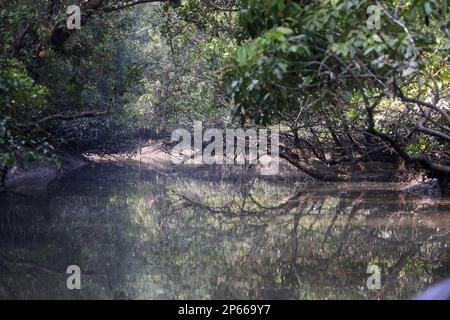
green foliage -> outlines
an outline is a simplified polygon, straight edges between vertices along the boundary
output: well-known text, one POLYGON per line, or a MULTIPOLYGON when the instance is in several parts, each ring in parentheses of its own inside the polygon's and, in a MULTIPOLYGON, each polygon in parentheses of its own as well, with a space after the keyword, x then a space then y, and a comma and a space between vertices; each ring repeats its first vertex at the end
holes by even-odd
POLYGON ((234 102, 231 118, 242 123, 249 121, 264 125, 281 124, 287 128, 288 144, 300 150, 302 162, 314 158, 326 164, 363 160, 367 160, 382 148, 389 148, 389 152, 413 166, 436 172, 445 186, 449 172, 450 118, 448 113, 450 42, 449 24, 450 18, 449 1, 426 0, 398 1, 382 1, 374 3, 368 0, 335 0, 313 1, 271 0, 241 0, 240 25, 249 36, 241 42, 234 55, 234 68, 228 72, 229 92, 234 102), (435 166, 436 162, 444 166, 435 166))
POLYGON ((16 157, 31 160, 48 151, 37 152, 41 144, 50 142, 57 147, 63 142, 75 146, 81 152, 87 151, 102 153, 109 153, 133 149, 137 142, 131 143, 130 139, 138 129, 135 117, 126 105, 135 99, 132 88, 141 81, 142 70, 136 62, 137 52, 129 49, 126 42, 130 31, 135 25, 129 12, 94 16, 80 31, 73 34, 64 44, 62 48, 54 48, 51 44, 55 24, 64 23, 66 15, 66 2, 31 1, 13 1, 0 8, 1 21, 0 26, 1 34, 0 51, 4 57, 1 61, 9 61, 13 57, 20 62, 20 68, 11 66, 11 70, 17 70, 16 79, 3 68, 2 79, 18 82, 18 89, 15 93, 11 92, 5 98, 11 100, 20 101, 21 105, 12 109, 13 103, 1 113, 4 125, 14 135, 28 137, 9 144, 21 144, 33 141, 33 145, 29 145, 30 150, 23 147, 11 147, 7 154, 2 152, 2 157, 9 160, 4 162, 12 163, 12 149, 16 157), (41 123, 31 127, 27 125, 53 115, 77 115, 86 112, 103 112, 108 111, 108 116, 67 121, 56 120, 41 123), (38 48, 46 53, 40 57, 36 56, 38 48))
MULTIPOLYGON (((320 98, 322 107, 326 107, 337 94, 346 94, 356 88, 359 82, 366 88, 375 88, 379 86, 374 79, 362 74, 365 69, 338 79, 338 75, 345 72, 356 63, 369 66, 373 74, 387 85, 392 84, 396 78, 406 82, 416 74, 416 70, 426 67, 429 63, 428 54, 438 54, 440 58, 436 63, 444 62, 448 56, 449 40, 446 36, 449 14, 446 6, 442 6, 442 1, 411 1, 403 5, 400 11, 402 21, 408 27, 407 31, 399 25, 399 20, 392 19, 381 13, 381 30, 369 28, 367 22, 368 17, 367 8, 373 5, 372 1, 356 0, 346 0, 310 1, 300 4, 295 1, 281 0, 243 0, 240 18, 242 26, 252 37, 236 51, 236 69, 230 76, 230 91, 237 105, 233 112, 234 118, 251 119, 259 123, 268 123, 277 110, 288 110, 295 108, 298 100, 306 96, 315 96, 320 98)), ((388 10, 396 8, 388 4, 388 10)))
MULTIPOLYGON (((60 122, 52 124, 51 129, 56 135, 63 138, 83 151, 106 153, 113 153, 123 149, 124 144, 118 141, 128 140, 138 130, 137 121, 133 118, 127 105, 135 100, 142 77, 142 69, 137 62, 139 53, 135 47, 128 46, 127 33, 134 26, 129 16, 119 17, 113 19, 101 21, 91 26, 87 26, 67 44, 67 50, 71 52, 69 56, 56 52, 51 52, 48 59, 40 66, 41 81, 47 85, 52 93, 50 100, 49 110, 53 113, 71 114, 86 111, 108 111, 108 115, 93 119, 86 119, 68 122, 60 122)), ((136 144, 131 145, 122 151, 130 151, 136 144)))
POLYGON ((0 127, 0 168, 14 168, 19 162, 25 166, 29 161, 36 160, 46 161, 51 160, 58 161, 57 157, 53 152, 54 148, 50 143, 48 135, 38 127, 31 124, 35 115, 41 113, 45 107, 48 92, 46 88, 35 84, 26 71, 23 65, 14 59, 10 60, 0 59, 0 104, 1 108, 0 127))
MULTIPOLYGON (((166 134, 176 127, 189 125, 195 120, 206 120, 221 125, 225 122, 228 100, 222 80, 223 71, 229 64, 230 53, 236 45, 234 34, 237 23, 237 11, 211 10, 211 4, 204 1, 187 1, 182 4, 173 2, 162 5, 149 5, 111 12, 106 14, 94 9, 85 9, 90 15, 80 31, 72 32, 66 40, 56 43, 61 35, 54 32, 56 26, 64 26, 68 1, 31 1, 13 1, 0 5, 1 52, 5 58, 14 57, 21 62, 31 79, 47 90, 46 101, 33 101, 27 104, 30 110, 17 112, 16 117, 9 117, 8 113, 2 114, 10 130, 22 131, 25 125, 53 115, 74 115, 75 119, 46 121, 27 129, 30 137, 44 137, 58 147, 62 141, 76 147, 78 151, 104 154, 135 150, 138 143, 136 136, 141 128, 166 134), (76 118, 79 113, 106 111, 107 116, 88 118, 76 118), (45 53, 39 56, 40 49, 45 53)), ((103 1, 101 6, 111 5, 115 1, 103 1)), ((26 157, 22 147, 16 155, 26 157)), ((231 2, 217 3, 224 9, 231 2)))
MULTIPOLYGON (((379 30, 367 23, 373 17, 373 0, 333 0, 311 1, 275 0, 208 1, 198 0, 176 1, 139 6, 111 7, 118 1, 104 1, 93 3, 79 2, 86 12, 81 31, 64 30, 65 10, 70 1, 18 1, 0 2, 0 55, 5 62, 20 61, 21 87, 26 94, 17 98, 8 93, 9 105, 1 115, 6 135, 29 137, 24 142, 34 140, 33 153, 40 144, 66 142, 76 146, 81 152, 110 153, 134 150, 137 144, 134 138, 143 131, 166 135, 176 127, 188 127, 196 120, 202 120, 212 126, 226 126, 229 119, 226 111, 231 110, 231 118, 241 122, 252 121, 260 125, 276 124, 287 130, 296 144, 301 141, 311 150, 326 143, 347 162, 357 154, 363 159, 378 142, 366 135, 376 135, 408 161, 410 155, 423 155, 430 161, 447 159, 450 125, 448 121, 449 69, 449 0, 382 1, 379 30), (105 114, 101 117, 76 117, 87 114, 105 114), (22 100, 21 107, 13 107, 13 101, 22 100)), ((337 163, 327 152, 312 150, 313 156, 328 163, 337 163)), ((22 148, 13 147, 15 157, 30 158, 22 148)), ((1 75, 5 79, 13 79, 6 71, 1 75)))
POLYGON ((140 54, 141 63, 146 66, 142 79, 143 87, 135 106, 141 116, 140 121, 141 126, 164 136, 169 134, 174 128, 191 126, 193 121, 200 120, 206 122, 211 126, 224 126, 227 120, 229 104, 224 82, 222 81, 223 71, 231 65, 231 53, 236 45, 236 41, 232 33, 237 24, 237 14, 217 11, 208 11, 202 1, 188 1, 176 9, 166 6, 155 12, 149 8, 136 14, 136 18, 140 23, 138 27, 139 32, 129 46, 134 47, 140 54))

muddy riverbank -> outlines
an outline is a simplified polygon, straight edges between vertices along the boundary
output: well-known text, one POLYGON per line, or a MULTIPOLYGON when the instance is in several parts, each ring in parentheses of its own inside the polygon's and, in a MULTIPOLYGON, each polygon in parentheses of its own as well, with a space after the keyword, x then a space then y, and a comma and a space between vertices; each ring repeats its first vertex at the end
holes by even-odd
POLYGON ((26 168, 19 168, 13 172, 8 173, 6 176, 6 190, 27 194, 33 194, 45 192, 49 184, 53 181, 76 169, 86 165, 89 163, 89 159, 83 155, 74 151, 63 150, 59 152, 62 159, 61 167, 58 169, 55 164, 48 164, 37 162, 32 163, 26 168))
MULTIPOLYGON (((101 156, 94 154, 82 154, 69 150, 62 150, 60 153, 63 160, 61 168, 58 170, 54 164, 33 163, 27 170, 20 169, 13 173, 7 175, 6 186, 8 190, 25 194, 29 194, 45 192, 51 182, 62 177, 73 170, 89 164, 102 163, 134 163, 141 167, 149 168, 165 175, 177 175, 183 171, 188 171, 195 167, 191 164, 185 165, 173 165, 167 152, 162 151, 161 145, 157 142, 141 149, 134 154, 121 154, 106 156, 101 156)), ((359 165, 353 169, 347 168, 348 175, 358 177, 355 182, 351 177, 347 183, 368 183, 375 182, 374 177, 378 175, 384 178, 377 182, 392 182, 397 190, 425 197, 441 197, 442 195, 436 180, 431 179, 427 180, 422 180, 418 177, 411 176, 399 181, 398 175, 392 175, 392 181, 386 178, 386 169, 382 173, 376 172, 380 165, 379 163, 368 163, 363 166, 359 165), (367 181, 361 178, 362 175, 368 177, 367 181)), ((283 159, 280 160, 280 172, 275 179, 288 176, 296 179, 301 182, 314 180, 306 174, 296 168, 283 159)), ((260 168, 256 166, 248 170, 244 170, 242 174, 251 176, 258 173, 260 168)), ((341 184, 345 185, 344 181, 341 184)))

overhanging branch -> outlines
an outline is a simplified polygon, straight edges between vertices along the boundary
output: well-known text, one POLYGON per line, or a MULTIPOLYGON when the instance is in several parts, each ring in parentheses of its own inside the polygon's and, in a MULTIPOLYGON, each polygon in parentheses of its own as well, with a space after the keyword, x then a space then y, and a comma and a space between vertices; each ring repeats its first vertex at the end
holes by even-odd
POLYGON ((106 115, 109 113, 106 111, 101 112, 87 111, 89 112, 84 112, 77 114, 72 115, 58 114, 51 115, 43 118, 34 122, 23 125, 20 126, 22 127, 29 127, 41 125, 48 122, 53 121, 68 121, 85 118, 97 117, 106 115))

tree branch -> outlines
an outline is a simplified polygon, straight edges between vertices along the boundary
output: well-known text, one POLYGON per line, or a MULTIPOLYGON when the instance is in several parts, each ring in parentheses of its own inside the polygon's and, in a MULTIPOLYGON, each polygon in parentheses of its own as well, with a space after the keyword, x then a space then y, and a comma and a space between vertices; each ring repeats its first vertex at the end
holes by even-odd
POLYGON ((67 121, 79 119, 84 118, 97 117, 107 115, 108 113, 107 111, 99 112, 89 111, 87 112, 83 112, 78 114, 72 115, 57 114, 51 115, 41 119, 34 122, 23 125, 20 126, 23 127, 30 127, 39 125, 43 124, 47 122, 59 120, 60 121, 67 121))

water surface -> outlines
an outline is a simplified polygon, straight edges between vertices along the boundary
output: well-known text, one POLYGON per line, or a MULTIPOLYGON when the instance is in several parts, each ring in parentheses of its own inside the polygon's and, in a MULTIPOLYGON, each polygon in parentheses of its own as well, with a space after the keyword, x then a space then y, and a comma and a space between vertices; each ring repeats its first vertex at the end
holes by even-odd
POLYGON ((7 299, 302 299, 408 299, 430 284, 450 276, 450 201, 423 198, 396 191, 397 186, 388 184, 321 184, 306 182, 293 173, 280 177, 264 178, 250 171, 237 169, 232 173, 212 167, 178 168, 163 172, 146 168, 130 163, 97 163, 74 171, 50 186, 47 194, 30 196, 11 194, 0 198, 0 298, 7 299), (66 286, 68 265, 78 265, 82 271, 82 291, 69 291, 66 286), (376 263, 381 269, 381 290, 367 290, 367 267, 376 263))

